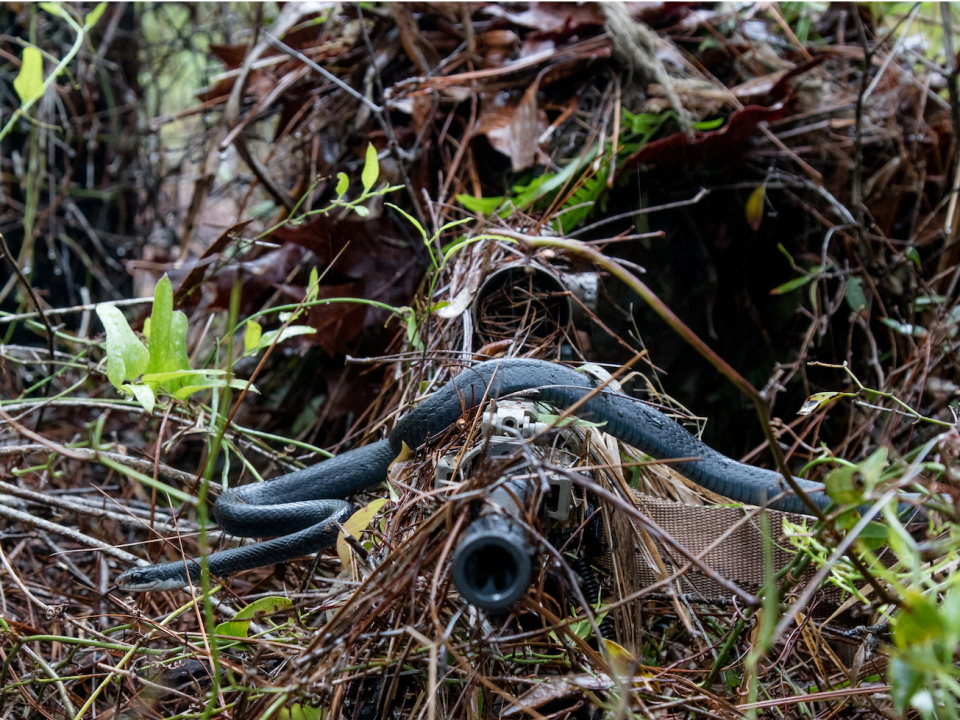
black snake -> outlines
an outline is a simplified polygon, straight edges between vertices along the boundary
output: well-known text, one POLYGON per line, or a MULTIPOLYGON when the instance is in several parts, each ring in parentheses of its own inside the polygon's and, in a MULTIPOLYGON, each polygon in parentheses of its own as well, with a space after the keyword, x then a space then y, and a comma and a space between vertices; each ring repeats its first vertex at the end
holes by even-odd
MULTIPOLYGON (((489 360, 464 371, 405 415, 388 438, 269 481, 227 489, 214 504, 214 514, 222 531, 241 537, 272 537, 276 539, 210 554, 207 559, 210 573, 218 577, 307 555, 336 543, 338 525, 349 518, 355 509, 344 498, 385 480, 389 464, 399 455, 403 444, 417 449, 426 439, 448 428, 466 411, 479 405, 485 397, 495 398, 522 391, 535 390, 537 400, 565 410, 581 399, 598 384, 584 373, 545 361, 522 359, 489 360)), ((576 417, 603 424, 603 431, 657 459, 696 458, 670 466, 701 487, 740 503, 755 505, 781 494, 787 487, 779 473, 737 462, 710 448, 663 413, 618 391, 602 390, 576 409, 576 417)), ((134 568, 119 575, 117 586, 126 591, 166 590, 184 586, 200 580, 200 566, 197 561, 189 560, 134 568)), ((789 494, 768 505, 777 510, 806 514, 810 513, 798 496, 789 494)), ((797 479, 812 501, 822 509, 831 504, 820 483, 797 479)))

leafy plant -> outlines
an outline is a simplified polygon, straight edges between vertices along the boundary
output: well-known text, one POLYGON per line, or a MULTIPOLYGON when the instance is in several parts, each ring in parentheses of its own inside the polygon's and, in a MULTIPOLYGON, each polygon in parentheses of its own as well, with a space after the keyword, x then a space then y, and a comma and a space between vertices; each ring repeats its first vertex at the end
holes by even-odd
POLYGON ((25 46, 20 71, 13 84, 22 104, 13 114, 0 131, 0 141, 11 131, 18 121, 48 89, 78 53, 88 33, 97 23, 105 11, 107 4, 103 1, 83 17, 82 24, 75 19, 73 7, 56 2, 41 2, 38 6, 50 14, 64 19, 76 33, 76 39, 70 50, 45 80, 42 73, 42 55, 39 49, 33 46, 25 46))
POLYGON ((285 224, 295 226, 299 225, 312 216, 325 215, 338 208, 351 210, 361 217, 368 217, 370 210, 364 203, 375 197, 382 196, 403 188, 403 185, 388 185, 379 189, 375 189, 379 176, 379 165, 377 152, 371 142, 367 145, 364 166, 361 172, 361 181, 362 189, 359 195, 351 199, 345 199, 350 186, 350 179, 344 172, 338 173, 335 190, 337 197, 327 206, 297 214, 300 207, 312 193, 320 181, 313 184, 303 195, 291 212, 289 218, 269 228, 255 238, 257 240, 263 239, 285 224))
POLYGON ((622 133, 615 146, 613 142, 595 145, 580 158, 572 160, 562 171, 545 173, 526 183, 515 184, 507 196, 477 198, 464 194, 458 195, 457 200, 465 209, 481 215, 496 214, 506 218, 516 211, 523 211, 555 201, 556 193, 572 187, 573 191, 556 214, 555 229, 569 232, 591 215, 597 207, 603 208, 608 188, 607 183, 611 160, 615 155, 619 164, 647 144, 673 113, 652 114, 648 113, 634 114, 622 108, 621 117, 622 133))
MULTIPOLYGON (((884 648, 890 659, 887 675, 895 708, 900 714, 908 707, 918 711, 922 718, 956 718, 960 691, 954 656, 960 645, 960 583, 953 571, 960 561, 960 534, 953 523, 940 530, 935 546, 936 560, 930 560, 901 522, 893 493, 884 490, 888 483, 902 479, 905 469, 903 464, 887 465, 887 448, 880 448, 858 464, 845 463, 828 474, 825 479, 826 490, 837 507, 833 514, 837 528, 845 532, 862 523, 855 508, 881 500, 885 524, 873 522, 863 526, 854 546, 856 554, 876 584, 885 588, 890 600, 880 606, 881 626, 889 623, 893 645, 884 648), (888 547, 896 562, 883 562, 875 553, 881 547, 888 547)), ((784 531, 791 544, 822 569, 835 554, 806 523, 795 524, 785 519, 784 531)), ((865 603, 871 603, 870 590, 865 589, 866 575, 856 569, 854 563, 844 556, 831 566, 828 581, 865 603)), ((913 467, 921 466, 922 451, 914 461, 913 467)), ((926 451, 933 447, 935 440, 923 446, 926 451)))
POLYGON ((891 393, 866 387, 850 369, 846 361, 840 365, 816 362, 807 363, 811 366, 823 367, 844 370, 857 387, 856 392, 829 391, 818 393, 808 397, 799 411, 799 415, 808 415, 817 410, 824 408, 838 398, 856 398, 857 403, 874 408, 908 415, 918 422, 925 422, 949 428, 954 427, 952 423, 925 416, 919 413, 910 406, 891 393), (878 408, 875 404, 878 398, 885 398, 896 404, 899 409, 878 408))
POLYGON ((152 314, 143 328, 150 348, 146 348, 130 327, 122 313, 113 305, 101 304, 95 308, 106 331, 107 378, 118 390, 135 398, 148 412, 152 412, 161 393, 182 400, 201 390, 226 386, 243 388, 247 383, 239 380, 225 381, 222 370, 191 370, 186 349, 187 319, 182 312, 172 310, 173 294, 171 282, 166 275, 156 285, 152 314))
POLYGON ((244 337, 244 356, 256 354, 260 351, 290 338, 308 334, 313 334, 317 331, 311 326, 290 324, 304 313, 306 308, 317 300, 319 292, 319 277, 317 269, 313 268, 310 274, 304 303, 299 307, 291 312, 280 312, 279 318, 283 324, 281 328, 263 333, 262 326, 255 320, 249 319, 246 325, 244 337))

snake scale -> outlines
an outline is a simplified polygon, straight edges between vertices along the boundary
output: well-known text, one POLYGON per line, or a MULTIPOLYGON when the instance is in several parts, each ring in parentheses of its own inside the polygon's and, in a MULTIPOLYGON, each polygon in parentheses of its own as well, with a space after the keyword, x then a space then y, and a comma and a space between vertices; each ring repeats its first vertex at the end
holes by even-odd
MULTIPOLYGON (((447 429, 466 411, 479 405, 485 397, 495 398, 522 391, 536 390, 536 400, 566 410, 596 387, 596 382, 581 372, 550 362, 526 359, 489 360, 467 369, 407 413, 398 423, 388 438, 269 481, 245 485, 225 491, 214 504, 214 514, 222 531, 242 537, 275 539, 210 554, 207 558, 210 574, 219 577, 312 554, 335 543, 339 527, 355 510, 344 498, 385 480, 389 464, 398 456, 404 443, 412 449, 421 446, 426 439, 447 429)), ((622 393, 603 389, 575 410, 578 418, 604 424, 603 431, 657 459, 696 458, 670 466, 699 486, 737 502, 754 505, 781 494, 786 487, 779 473, 737 462, 712 449, 661 412, 622 393)), ((172 589, 199 582, 200 566, 195 559, 134 568, 122 573, 116 581, 119 589, 131 592, 172 589)), ((790 494, 770 504, 773 509, 804 514, 809 512, 799 497, 790 494)), ((796 479, 816 505, 825 508, 830 502, 820 483, 796 479)))

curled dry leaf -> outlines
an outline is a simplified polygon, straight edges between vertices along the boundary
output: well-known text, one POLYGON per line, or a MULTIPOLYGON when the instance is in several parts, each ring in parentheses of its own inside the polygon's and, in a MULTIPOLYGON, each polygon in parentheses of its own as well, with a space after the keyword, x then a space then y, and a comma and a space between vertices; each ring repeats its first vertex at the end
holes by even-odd
POLYGON ((798 411, 798 415, 809 415, 818 410, 825 407, 833 401, 842 397, 851 397, 856 395, 852 393, 836 392, 822 392, 809 396, 798 411))

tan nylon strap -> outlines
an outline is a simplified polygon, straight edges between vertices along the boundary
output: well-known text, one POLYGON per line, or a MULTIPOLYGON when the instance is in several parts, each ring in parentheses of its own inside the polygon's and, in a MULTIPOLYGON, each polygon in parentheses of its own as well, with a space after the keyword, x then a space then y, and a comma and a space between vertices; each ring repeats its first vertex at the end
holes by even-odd
MULTIPOLYGON (((712 571, 752 593, 758 592, 764 581, 763 539, 758 516, 743 521, 749 510, 737 507, 687 505, 635 493, 638 508, 678 543, 700 559, 712 571), (739 522, 738 527, 708 552, 702 553, 739 522)), ((666 544, 652 541, 659 558, 650 558, 650 548, 637 548, 637 585, 647 587, 662 579, 663 573, 656 570, 658 564, 671 575, 687 562, 666 544)), ((693 567, 673 586, 673 590, 714 602, 730 602, 730 592, 698 568, 693 567)), ((809 526, 813 520, 804 516, 768 510, 773 548, 774 572, 783 569, 794 555, 794 550, 784 538, 782 530, 784 517, 797 524, 805 520, 809 526)), ((825 604, 835 607, 840 603, 839 590, 829 590, 825 604)), ((815 569, 808 568, 802 577, 802 582, 811 579, 815 569)))

